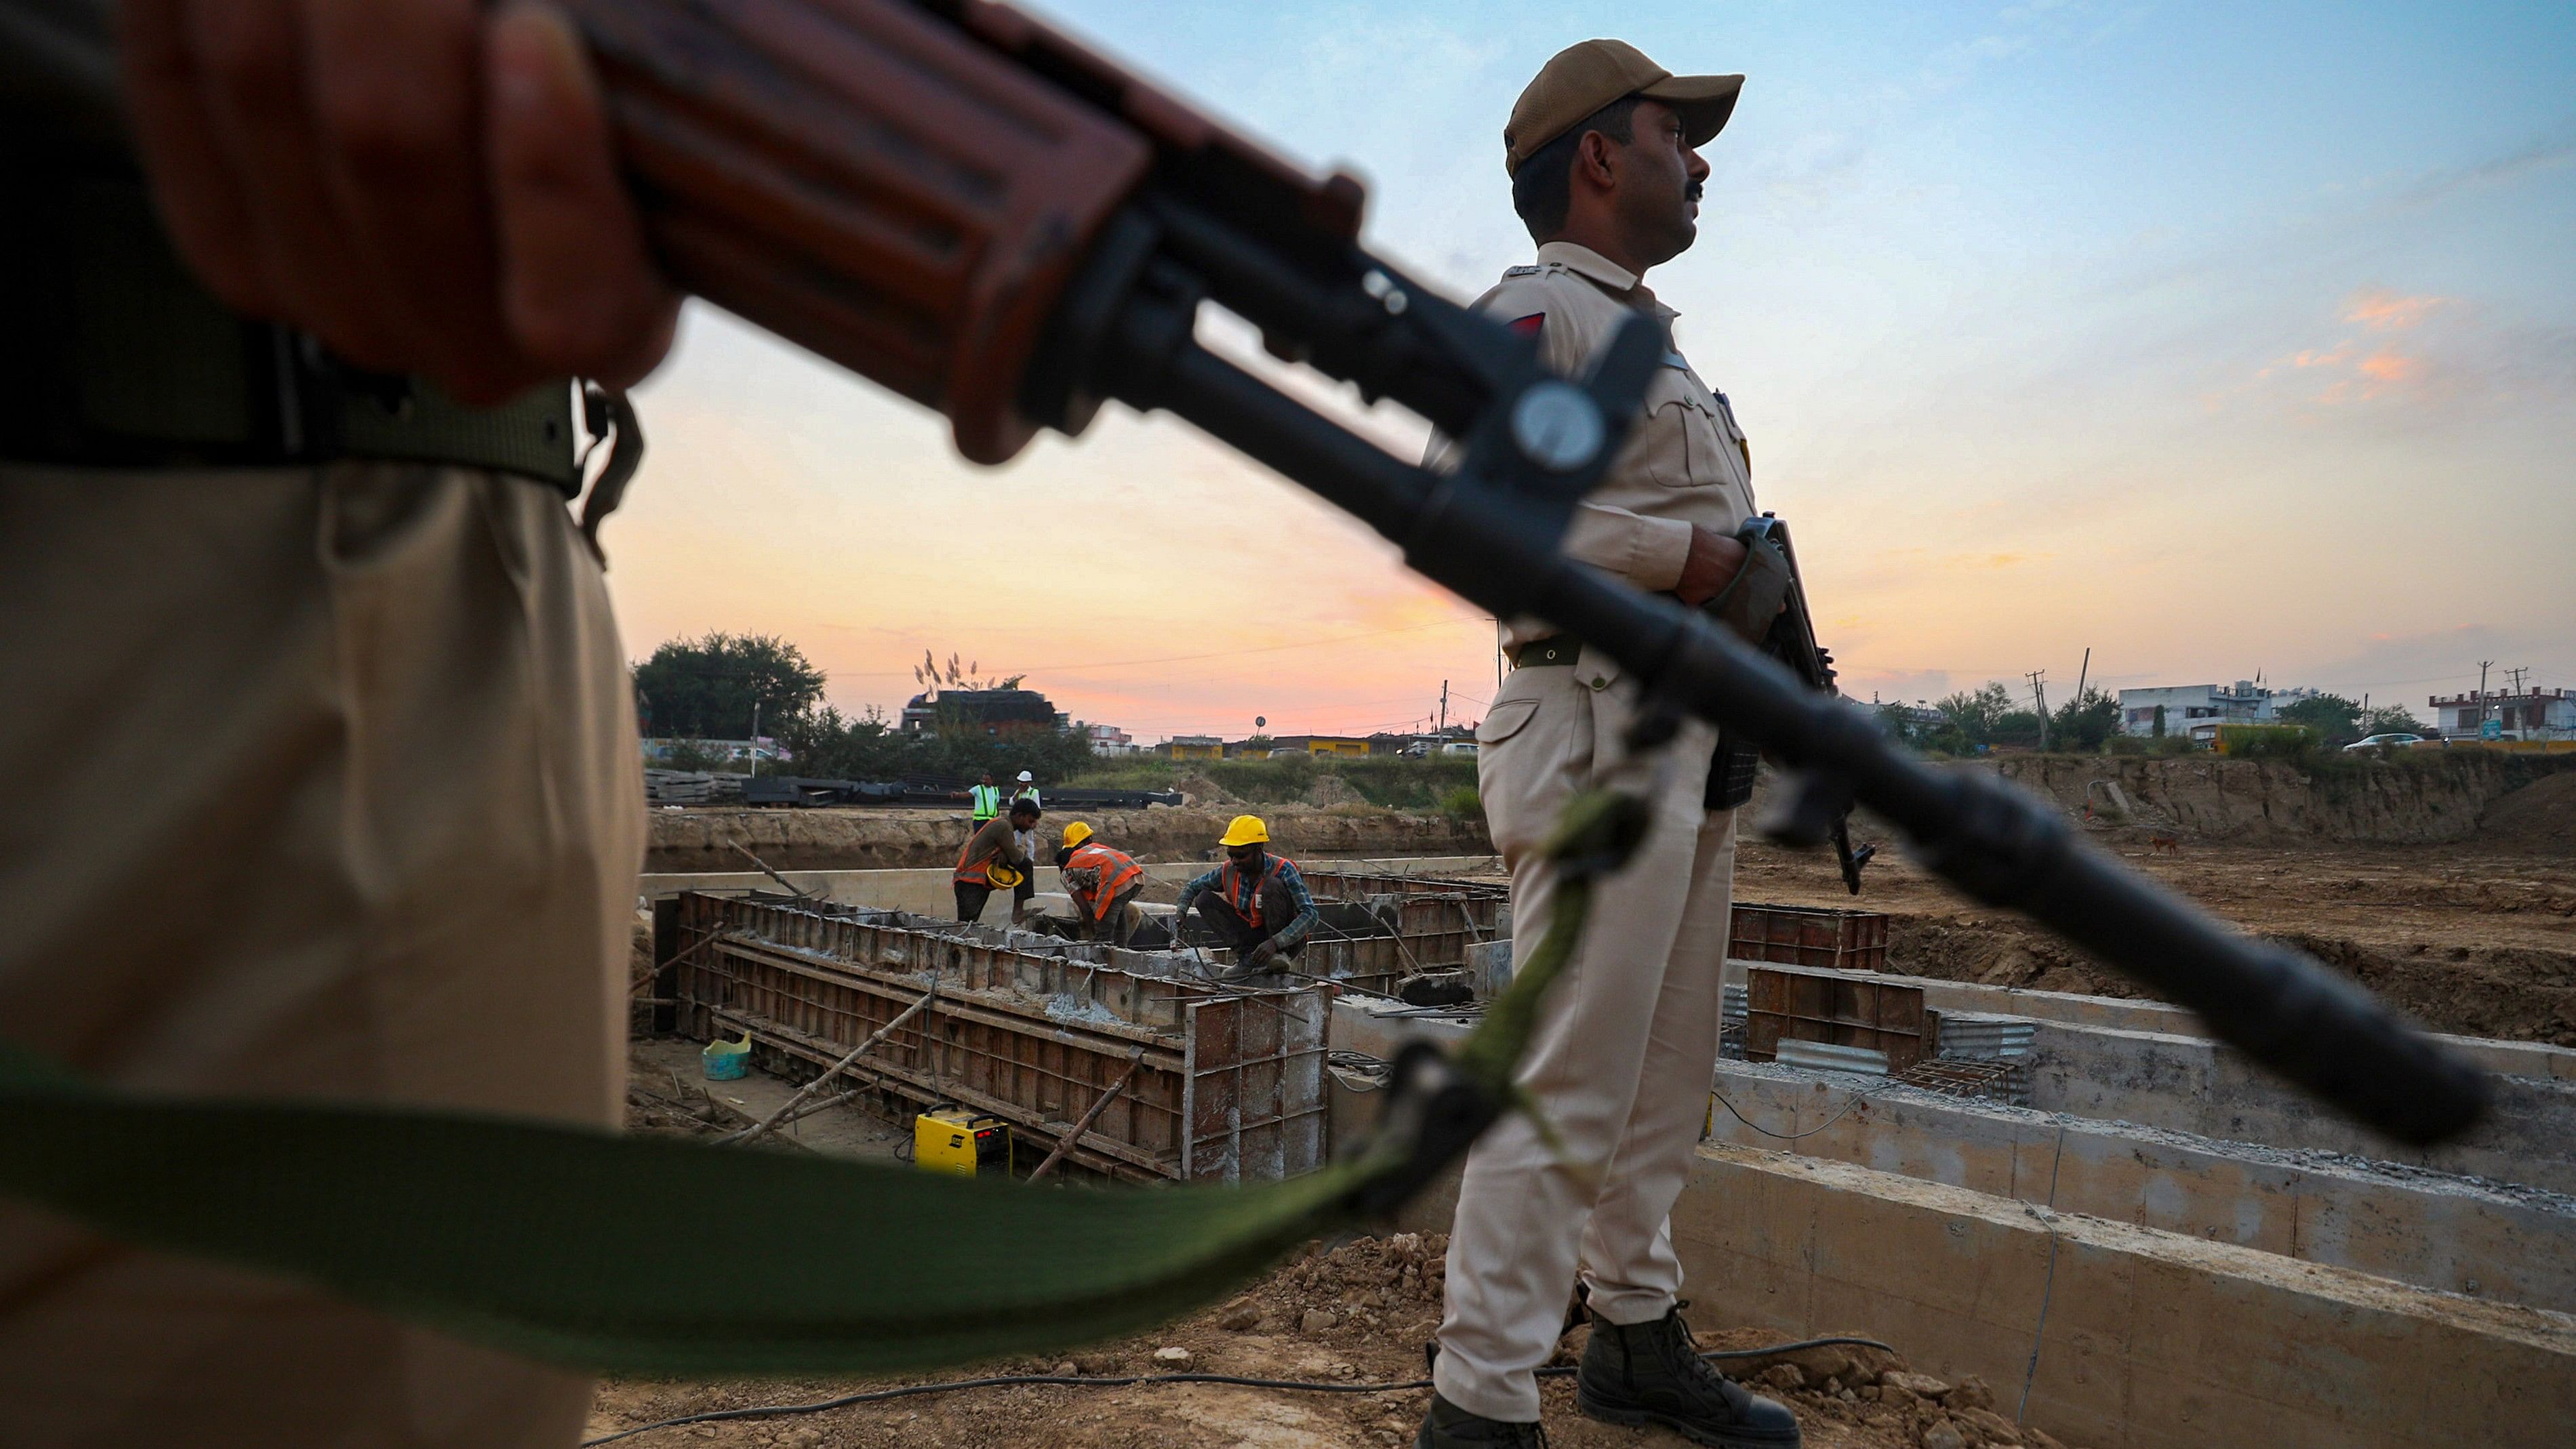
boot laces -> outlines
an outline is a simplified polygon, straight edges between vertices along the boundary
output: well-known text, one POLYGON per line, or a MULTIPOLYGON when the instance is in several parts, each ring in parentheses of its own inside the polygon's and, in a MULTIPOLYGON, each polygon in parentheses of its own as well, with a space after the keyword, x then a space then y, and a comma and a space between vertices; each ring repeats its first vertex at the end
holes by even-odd
POLYGON ((1677 1307, 1664 1321, 1666 1327, 1662 1345, 1668 1356, 1682 1366, 1682 1372, 1698 1385, 1717 1393, 1732 1407, 1741 1408, 1738 1398, 1747 1392, 1713 1366, 1698 1350, 1695 1336, 1677 1307))

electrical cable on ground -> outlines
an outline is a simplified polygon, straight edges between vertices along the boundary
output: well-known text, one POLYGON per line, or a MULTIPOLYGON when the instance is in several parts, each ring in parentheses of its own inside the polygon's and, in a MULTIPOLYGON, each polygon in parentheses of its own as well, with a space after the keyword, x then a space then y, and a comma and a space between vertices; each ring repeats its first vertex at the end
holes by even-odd
MULTIPOLYGON (((1210 1373, 1177 1373, 1121 1376, 1011 1375, 896 1387, 799 1404, 772 1405, 710 1411, 653 1422, 584 1441, 580 1449, 589 1449, 657 1430, 719 1421, 812 1414, 862 1404, 939 1393, 1022 1386, 1115 1387, 1199 1383, 1280 1390, 1348 1394, 1414 1391, 1433 1387, 1430 1379, 1367 1383, 1341 1383, 1270 1379, 1210 1373)), ((1812 1348, 1846 1345, 1870 1347, 1894 1354, 1892 1345, 1859 1336, 1827 1336, 1749 1349, 1702 1351, 1701 1358, 1713 1361, 1764 1357, 1812 1348)), ((1579 1371, 1571 1365, 1536 1369, 1537 1377, 1565 1377, 1579 1371)))
POLYGON ((1712 1097, 1741 1123, 1764 1136, 1784 1141, 1793 1141, 1822 1132, 1840 1120, 1869 1095, 1866 1090, 1855 1090, 1840 1110, 1817 1127, 1802 1132, 1782 1134, 1763 1127, 1743 1115, 1725 1095, 1712 1087, 1712 1097))

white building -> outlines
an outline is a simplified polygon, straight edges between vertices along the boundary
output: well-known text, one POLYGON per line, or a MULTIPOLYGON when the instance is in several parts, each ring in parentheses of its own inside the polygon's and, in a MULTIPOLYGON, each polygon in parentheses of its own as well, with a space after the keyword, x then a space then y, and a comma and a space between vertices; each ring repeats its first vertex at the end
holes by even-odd
POLYGON ((2534 688, 2521 692, 2503 690, 2473 691, 2450 697, 2431 697, 2428 702, 2435 712, 2437 730, 2450 737, 2480 738, 2485 722, 2497 725, 2499 738, 2523 740, 2576 739, 2576 695, 2566 690, 2534 688))
POLYGON ((2260 724, 2276 722, 2280 709, 2320 693, 2312 688, 2277 689, 2242 679, 2229 686, 2213 684, 2123 689, 2118 693, 2119 723, 2123 734, 2138 737, 2153 736, 2158 706, 2164 708, 2165 734, 2188 737, 2199 743, 2212 743, 2221 724, 2260 724))

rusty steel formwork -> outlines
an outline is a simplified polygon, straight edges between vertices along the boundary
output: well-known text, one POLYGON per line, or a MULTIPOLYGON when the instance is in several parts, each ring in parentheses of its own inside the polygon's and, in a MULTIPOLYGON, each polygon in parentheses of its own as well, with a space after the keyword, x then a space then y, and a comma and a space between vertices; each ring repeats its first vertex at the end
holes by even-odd
POLYGON ((1732 906, 1729 958, 1848 970, 1884 970, 1890 920, 1884 913, 1838 908, 1811 908, 1739 902, 1732 906))
POLYGON ((1134 1074, 1067 1155, 1072 1162, 1126 1180, 1273 1180, 1314 1170, 1327 1159, 1325 1068, 1330 1011, 1324 990, 1232 990, 1163 974, 1175 957, 1055 941, 1017 931, 809 901, 683 893, 657 913, 656 956, 671 1029, 699 1041, 749 1032, 759 1066, 797 1077, 834 1062, 928 995, 929 1004, 848 1070, 854 1085, 880 1087, 918 1103, 955 1102, 1007 1118, 1024 1138, 1059 1141, 1110 1088, 1134 1074))
POLYGON ((1470 946, 1510 935, 1509 888, 1499 883, 1464 882, 1315 868, 1301 871, 1317 900, 1361 905, 1390 931, 1396 947, 1388 953, 1398 974, 1465 967, 1470 946))
POLYGON ((1883 1053, 1888 1072, 1902 1074, 1934 1054, 1938 1018, 1925 1010, 1923 989, 1885 981, 1818 975, 1756 967, 1748 971, 1744 1055, 1755 1062, 1776 1060, 1782 1040, 1793 1040, 1883 1053))

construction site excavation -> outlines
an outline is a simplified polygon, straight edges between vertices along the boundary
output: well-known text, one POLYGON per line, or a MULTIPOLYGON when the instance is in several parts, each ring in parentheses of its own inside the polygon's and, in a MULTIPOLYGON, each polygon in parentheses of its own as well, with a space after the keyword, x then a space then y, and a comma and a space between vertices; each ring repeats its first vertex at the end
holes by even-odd
MULTIPOLYGON (((1891 850, 1852 899, 1825 856, 1745 841, 1723 974, 1723 1045, 1690 1178, 1668 1223, 1694 1328, 1728 1373, 1795 1409, 1808 1444, 1834 1446, 2563 1445, 2576 1422, 2576 849, 2576 772, 2541 772, 2462 797, 2339 815, 2271 765, 2124 775, 2132 819, 2110 820, 2081 765, 2038 759, 2012 767, 2111 851, 2252 932, 2292 941, 2404 1006, 2489 1074, 2490 1109, 2467 1136, 2419 1151, 2373 1135, 2253 1066, 2195 1018, 2007 915, 1965 904, 1891 850)), ((666 810, 637 931, 631 1117, 636 1128, 932 1166, 928 1133, 958 1126, 966 1170, 1045 1178, 1029 1191, 1273 1180, 1315 1170, 1373 1126, 1392 1058, 1413 1039, 1454 1047, 1514 973, 1510 891, 1499 861, 1472 839, 1425 852, 1369 847, 1446 826, 1287 809, 1271 815, 1278 849, 1298 860, 1319 911, 1315 936, 1287 973, 1234 974, 1232 954, 1172 916, 1226 802, 1086 817, 1144 849, 1143 926, 1127 946, 1071 939, 1072 910, 1052 869, 1010 925, 952 920, 945 862, 966 823, 917 812, 666 810), (729 835, 760 858, 720 869, 706 845, 729 835), (747 1051, 745 1075, 711 1081, 709 1052, 747 1051)), ((1394 1445, 1411 1442, 1445 1279, 1456 1170, 1372 1235, 1314 1243, 1231 1300, 1150 1334, 1063 1354, 894 1381, 610 1381, 593 1412, 594 1438, 682 1419, 632 1441, 756 1445, 1394 1445), (859 1393, 989 1375, 1121 1383, 1038 1382, 783 1412, 859 1393), (1241 1382, 1134 1383, 1180 1373, 1241 1382)), ((1677 1435, 1586 1420, 1558 1376, 1541 1380, 1552 1444, 1683 1444, 1677 1435)), ((1551 1362, 1576 1363, 1590 1329, 1574 1326, 1551 1362)))

